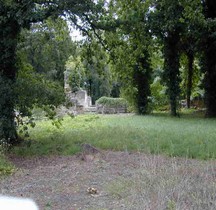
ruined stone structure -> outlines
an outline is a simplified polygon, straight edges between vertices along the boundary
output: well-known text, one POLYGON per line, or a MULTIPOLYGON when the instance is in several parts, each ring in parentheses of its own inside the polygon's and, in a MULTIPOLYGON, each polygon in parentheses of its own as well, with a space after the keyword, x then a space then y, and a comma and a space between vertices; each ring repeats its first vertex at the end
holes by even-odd
POLYGON ((72 93, 72 92, 68 94, 69 98, 72 101, 70 102, 74 102, 77 106, 83 106, 81 107, 86 108, 92 105, 91 98, 91 97, 87 95, 87 91, 85 90, 79 89, 81 90, 76 91, 78 92, 72 93))
POLYGON ((73 114, 85 112, 96 112, 100 114, 110 114, 127 113, 127 106, 109 106, 98 104, 95 105, 97 106, 92 106, 92 100, 90 96, 88 96, 87 91, 82 89, 79 90, 73 93, 69 84, 69 71, 66 70, 64 73, 64 88, 66 95, 67 99, 72 103, 72 107, 70 109, 71 112, 73 112, 73 114))
POLYGON ((69 84, 69 72, 66 70, 64 73, 64 88, 66 95, 67 99, 72 103, 76 110, 77 109, 84 110, 84 109, 92 106, 92 100, 90 96, 88 96, 87 91, 81 89, 76 92, 72 92, 71 88, 69 84))

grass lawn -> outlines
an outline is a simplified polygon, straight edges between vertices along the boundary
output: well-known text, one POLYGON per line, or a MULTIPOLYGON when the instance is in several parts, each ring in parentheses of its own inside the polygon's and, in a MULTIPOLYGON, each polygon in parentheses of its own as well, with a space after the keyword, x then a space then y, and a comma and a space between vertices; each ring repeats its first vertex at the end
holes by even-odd
POLYGON ((206 159, 214 159, 216 156, 216 119, 206 119, 202 117, 186 114, 178 118, 171 117, 166 114, 154 114, 147 116, 125 115, 81 115, 74 118, 69 117, 65 117, 61 127, 59 129, 53 126, 50 120, 37 121, 37 125, 34 129, 30 129, 30 139, 33 140, 31 145, 29 148, 26 143, 21 146, 15 148, 10 152, 20 155, 53 155, 51 154, 67 155, 74 154, 80 151, 80 145, 83 143, 89 143, 96 147, 107 150, 137 151, 158 154, 164 154, 170 156, 181 156, 189 158, 206 159))

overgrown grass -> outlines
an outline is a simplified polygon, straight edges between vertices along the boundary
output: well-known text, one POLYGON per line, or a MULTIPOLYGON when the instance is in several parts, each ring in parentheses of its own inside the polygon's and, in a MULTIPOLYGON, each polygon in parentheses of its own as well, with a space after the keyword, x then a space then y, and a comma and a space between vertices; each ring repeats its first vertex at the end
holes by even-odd
POLYGON ((40 121, 34 129, 30 130, 30 137, 33 141, 30 147, 24 145, 13 149, 12 152, 21 155, 45 155, 60 154, 67 155, 74 154, 80 151, 80 145, 83 143, 89 143, 101 149, 140 151, 157 154, 163 154, 171 156, 182 156, 190 158, 209 159, 216 157, 216 120, 212 119, 207 119, 200 117, 191 117, 191 113, 183 115, 181 118, 174 118, 164 114, 156 114, 147 116, 125 115, 81 115, 74 118, 66 117, 64 120, 60 129, 53 127, 51 121, 47 120, 40 121))

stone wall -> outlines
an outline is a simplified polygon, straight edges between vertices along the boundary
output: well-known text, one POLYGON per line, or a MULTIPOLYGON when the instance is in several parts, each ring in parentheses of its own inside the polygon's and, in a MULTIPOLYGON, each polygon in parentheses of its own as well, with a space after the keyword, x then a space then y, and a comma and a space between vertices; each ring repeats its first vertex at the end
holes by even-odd
POLYGON ((97 105, 96 106, 96 112, 100 114, 116 114, 123 113, 127 113, 127 108, 126 106, 122 107, 118 106, 120 107, 113 107, 99 104, 97 105))

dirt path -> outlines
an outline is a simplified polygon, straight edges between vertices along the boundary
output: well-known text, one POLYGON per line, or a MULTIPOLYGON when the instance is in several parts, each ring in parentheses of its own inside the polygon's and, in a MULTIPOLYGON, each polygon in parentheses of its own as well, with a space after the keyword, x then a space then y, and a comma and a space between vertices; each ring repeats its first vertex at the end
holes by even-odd
POLYGON ((153 209, 215 209, 216 205, 215 196, 211 198, 206 191, 216 194, 216 166, 215 162, 204 163, 196 160, 174 159, 158 156, 146 155, 137 153, 131 154, 124 152, 106 152, 106 158, 97 158, 93 159, 90 157, 85 162, 78 156, 62 157, 43 157, 27 159, 21 158, 10 158, 19 169, 14 175, 0 180, 1 194, 14 196, 29 197, 36 201, 41 210, 45 209, 60 210, 86 210, 99 210, 111 209, 115 210, 128 209, 153 209), (184 191, 186 197, 178 190, 186 188, 185 186, 193 186, 197 181, 204 184, 199 187, 195 186, 198 193, 193 195, 198 199, 200 195, 203 202, 197 204, 200 208, 196 208, 196 201, 189 200, 187 194, 190 193, 191 187, 184 191), (97 194, 91 194, 86 191, 90 187, 97 188, 97 194), (203 192, 201 196, 199 193, 201 188, 203 192), (207 206, 201 205, 204 202, 207 206), (207 205, 210 201, 211 205, 207 205))

